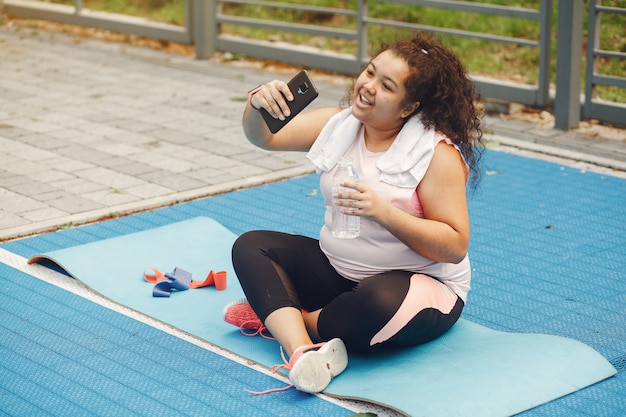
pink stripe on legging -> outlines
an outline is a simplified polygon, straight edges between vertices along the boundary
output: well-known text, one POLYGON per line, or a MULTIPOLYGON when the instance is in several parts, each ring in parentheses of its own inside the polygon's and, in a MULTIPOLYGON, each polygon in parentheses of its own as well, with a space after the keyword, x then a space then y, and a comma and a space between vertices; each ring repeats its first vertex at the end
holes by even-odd
POLYGON ((411 276, 408 292, 403 302, 398 310, 390 320, 370 341, 370 346, 384 342, 396 334, 412 319, 420 312, 427 308, 434 308, 440 311, 444 314, 449 314, 456 302, 457 296, 447 286, 433 278, 422 274, 415 274, 411 276))

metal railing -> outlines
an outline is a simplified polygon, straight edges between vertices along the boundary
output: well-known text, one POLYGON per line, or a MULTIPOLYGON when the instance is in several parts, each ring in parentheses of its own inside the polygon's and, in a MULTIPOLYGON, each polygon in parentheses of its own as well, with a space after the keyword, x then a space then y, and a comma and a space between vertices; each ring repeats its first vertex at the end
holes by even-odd
POLYGON ((223 6, 229 4, 252 5, 278 9, 286 7, 286 3, 269 1, 233 0, 210 0, 215 15, 213 27, 218 27, 227 24, 286 31, 296 33, 325 36, 356 41, 356 51, 354 55, 343 54, 281 43, 246 39, 241 37, 224 35, 218 31, 207 36, 207 42, 198 51, 199 56, 209 55, 216 50, 228 51, 258 58, 278 60, 297 65, 309 66, 346 74, 354 74, 369 59, 367 52, 370 45, 368 39, 368 28, 376 27, 382 30, 389 28, 412 30, 424 30, 440 34, 472 38, 536 48, 539 56, 538 75, 538 82, 537 86, 511 83, 483 77, 474 76, 474 80, 482 96, 539 107, 547 106, 549 101, 552 6, 552 0, 541 0, 541 9, 533 9, 456 1, 410 0, 398 1, 385 1, 389 3, 444 9, 495 16, 502 16, 538 22, 540 27, 540 39, 536 40, 501 36, 442 27, 431 26, 404 21, 375 18, 370 15, 368 2, 364 0, 357 1, 354 9, 327 7, 315 7, 300 5, 288 5, 297 10, 333 15, 340 14, 351 17, 354 22, 353 27, 346 29, 306 24, 296 24, 235 16, 223 13, 223 6))
MULTIPOLYGON (((533 85, 501 81, 482 76, 472 75, 482 96, 542 108, 554 106, 555 124, 560 130, 577 127, 581 117, 622 124, 626 118, 622 104, 593 100, 594 85, 612 85, 622 88, 626 87, 625 79, 599 75, 593 71, 597 57, 609 57, 625 58, 626 54, 589 48, 584 109, 580 92, 584 0, 559 0, 556 75, 556 94, 553 102, 550 93, 552 16, 553 0, 539 0, 539 9, 532 9, 464 1, 440 0, 416 0, 378 1, 385 3, 453 10, 529 21, 539 25, 539 39, 516 38, 420 24, 408 21, 390 20, 372 17, 368 0, 354 0, 352 8, 320 7, 274 1, 232 0, 185 0, 186 27, 156 23, 135 17, 91 11, 84 8, 81 0, 74 0, 74 6, 65 6, 29 0, 4 0, 4 12, 10 16, 41 19, 108 30, 194 45, 197 57, 204 58, 218 51, 223 51, 346 74, 354 74, 368 58, 368 33, 375 28, 393 28, 430 31, 435 33, 535 48, 538 54, 537 83, 533 85), (226 34, 222 28, 226 26, 236 26, 342 39, 356 44, 355 54, 342 53, 283 42, 253 39, 226 34), (345 28, 315 24, 291 23, 269 19, 243 17, 224 11, 227 5, 252 6, 278 10, 289 10, 344 17, 354 23, 345 28)), ((589 45, 597 45, 601 13, 623 13, 623 9, 604 7, 600 5, 601 0, 589 0, 589 45)))
POLYGON ((588 17, 588 35, 584 102, 582 115, 583 119, 598 119, 618 124, 626 124, 626 106, 597 99, 595 92, 597 86, 611 86, 626 89, 626 76, 614 76, 602 75, 598 72, 599 68, 599 59, 605 58, 626 60, 626 52, 600 49, 601 18, 602 14, 616 14, 625 16, 623 31, 626 26, 626 8, 601 6, 601 0, 589 1, 588 17))
MULTIPOLYGON (((99 12, 83 8, 82 0, 74 0, 74 6, 30 0, 0 0, 0 6, 3 6, 3 12, 12 17, 28 19, 38 19, 73 25, 102 29, 127 34, 135 34, 139 36, 188 44, 194 42, 189 27, 184 27, 154 22, 142 18, 119 14, 99 12)), ((186 0, 186 15, 190 16, 193 12, 191 7, 196 1, 202 4, 202 0, 186 0)))

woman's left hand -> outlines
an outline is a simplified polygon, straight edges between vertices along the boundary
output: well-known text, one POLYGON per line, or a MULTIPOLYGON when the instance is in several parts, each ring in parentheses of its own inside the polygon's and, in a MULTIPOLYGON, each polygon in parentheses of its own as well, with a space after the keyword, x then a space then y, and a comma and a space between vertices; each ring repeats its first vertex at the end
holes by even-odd
POLYGON ((333 200, 335 204, 344 208, 343 213, 367 218, 371 220, 375 221, 383 215, 384 209, 388 204, 377 194, 368 187, 358 182, 345 181, 342 186, 351 189, 348 191, 343 191, 333 195, 333 200))

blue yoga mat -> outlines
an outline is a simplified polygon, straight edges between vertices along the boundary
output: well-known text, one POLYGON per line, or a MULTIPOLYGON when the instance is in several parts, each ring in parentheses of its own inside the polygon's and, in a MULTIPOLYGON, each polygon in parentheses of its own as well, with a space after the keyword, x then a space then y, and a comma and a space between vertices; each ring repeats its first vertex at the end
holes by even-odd
MULTIPOLYGON (((595 350, 575 340, 549 335, 499 332, 462 319, 446 335, 426 345, 374 357, 351 356, 348 369, 331 383, 324 393, 344 398, 354 398, 378 403, 414 416, 452 415, 457 416, 499 416, 516 414, 588 386, 616 374, 615 368, 595 350)), ((258 337, 245 337, 236 328, 222 321, 222 308, 232 300, 242 297, 243 293, 232 269, 230 250, 236 236, 216 221, 205 217, 198 217, 169 225, 34 256, 29 262, 52 261, 73 277, 110 299, 167 323, 267 367, 280 362, 278 343, 258 337), (221 292, 212 287, 173 292, 170 298, 153 298, 152 285, 142 280, 143 271, 150 266, 170 273, 176 266, 192 273, 194 279, 204 279, 210 270, 227 270, 228 288, 221 292)), ((251 384, 241 389, 264 390, 272 387, 251 384)))

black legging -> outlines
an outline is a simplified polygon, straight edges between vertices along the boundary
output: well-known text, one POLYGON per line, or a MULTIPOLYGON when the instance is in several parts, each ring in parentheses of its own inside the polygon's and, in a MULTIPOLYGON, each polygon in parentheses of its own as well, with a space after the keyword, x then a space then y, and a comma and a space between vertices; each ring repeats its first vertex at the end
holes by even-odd
MULTIPOLYGON (((409 271, 390 271, 370 277, 358 283, 346 279, 337 273, 320 248, 318 240, 303 236, 270 231, 252 231, 244 234, 237 239, 232 250, 233 265, 244 292, 252 307, 263 322, 271 312, 283 307, 292 307, 309 311, 322 309, 318 321, 318 333, 323 340, 340 337, 350 350, 367 351, 383 345, 400 346, 418 345, 434 339, 447 331, 456 322, 465 303, 453 294, 446 313, 428 305, 430 301, 428 293, 419 304, 428 306, 410 313, 412 317, 404 318, 408 323, 382 342, 372 343, 374 338, 396 315, 407 295, 414 273, 409 271)), ((431 277, 426 279, 438 284, 429 283, 427 288, 436 288, 431 295, 440 296, 438 287, 444 287, 431 277)), ((420 288, 412 294, 419 294, 420 288)))

